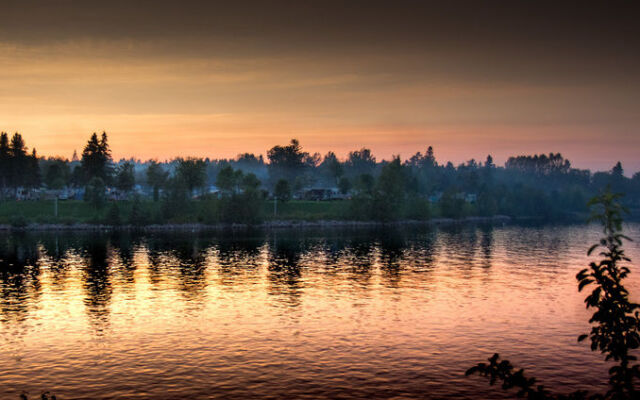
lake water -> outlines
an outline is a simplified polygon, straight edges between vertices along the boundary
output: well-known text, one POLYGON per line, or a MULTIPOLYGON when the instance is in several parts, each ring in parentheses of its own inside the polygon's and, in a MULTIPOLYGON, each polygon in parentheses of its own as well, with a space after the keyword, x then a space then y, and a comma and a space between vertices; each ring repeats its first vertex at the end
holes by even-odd
MULTIPOLYGON (((499 387, 489 388, 484 378, 463 376, 466 369, 498 352, 549 387, 564 392, 605 387, 608 371, 600 354, 590 352, 588 343, 576 343, 577 336, 589 330, 583 300, 586 295, 577 292, 576 272, 587 264, 586 250, 600 235, 599 227, 582 225, 529 227, 508 225, 366 230, 323 230, 135 235, 129 234, 0 234, 0 399, 16 399, 25 390, 33 397, 48 389, 60 399, 357 398, 507 398, 499 387)), ((636 264, 640 259, 640 225, 630 224, 625 231, 636 241, 625 246, 636 264)), ((640 272, 633 268, 627 284, 633 294, 640 293, 640 272)))

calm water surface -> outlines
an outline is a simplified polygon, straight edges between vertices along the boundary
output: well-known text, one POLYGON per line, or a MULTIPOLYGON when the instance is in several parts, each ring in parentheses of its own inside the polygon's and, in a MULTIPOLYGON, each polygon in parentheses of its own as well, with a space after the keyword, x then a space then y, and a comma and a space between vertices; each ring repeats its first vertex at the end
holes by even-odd
MULTIPOLYGON (((541 380, 544 385, 562 391, 599 388, 606 384, 606 369, 599 354, 589 352, 587 343, 577 344, 576 335, 588 332, 588 315, 576 286, 575 273, 587 263, 586 248, 600 236, 598 227, 580 225, 543 227, 479 226, 434 229, 340 230, 237 233, 132 235, 128 234, 16 234, 0 236, 0 399, 16 399, 23 390, 35 396, 48 389, 63 399, 334 398, 504 398, 499 388, 489 390, 484 379, 464 377, 464 370, 497 351, 541 380)), ((635 263, 640 261, 640 225, 627 225, 627 233, 637 241, 626 246, 635 263)), ((640 271, 634 269, 627 286, 640 294, 640 271)))

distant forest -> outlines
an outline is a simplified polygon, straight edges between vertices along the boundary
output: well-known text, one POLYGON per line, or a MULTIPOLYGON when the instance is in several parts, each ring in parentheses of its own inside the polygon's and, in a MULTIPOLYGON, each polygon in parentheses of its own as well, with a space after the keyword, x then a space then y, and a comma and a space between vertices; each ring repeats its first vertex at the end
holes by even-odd
POLYGON ((71 159, 39 156, 34 147, 30 152, 21 134, 0 133, 0 191, 4 201, 48 199, 52 198, 84 200, 108 217, 119 218, 118 211, 105 207, 119 200, 134 204, 134 213, 145 213, 135 208, 147 203, 159 203, 157 215, 146 215, 142 220, 153 223, 180 220, 176 216, 198 201, 210 202, 215 209, 215 217, 197 219, 212 222, 254 222, 263 220, 265 201, 327 200, 347 202, 339 218, 362 220, 426 219, 436 216, 452 218, 503 215, 521 217, 560 218, 583 215, 588 199, 608 186, 614 191, 626 193, 624 202, 631 210, 640 208, 640 173, 627 178, 619 161, 609 171, 597 172, 575 168, 559 153, 513 156, 502 166, 495 165, 490 154, 482 161, 471 160, 457 166, 449 162, 438 162, 431 146, 407 159, 378 160, 368 148, 351 151, 345 159, 339 159, 333 151, 323 155, 307 153, 296 139, 285 145, 276 145, 267 151, 267 157, 246 153, 238 155, 235 159, 179 158, 164 162, 153 160, 113 160, 106 133, 91 135, 82 152, 71 159))

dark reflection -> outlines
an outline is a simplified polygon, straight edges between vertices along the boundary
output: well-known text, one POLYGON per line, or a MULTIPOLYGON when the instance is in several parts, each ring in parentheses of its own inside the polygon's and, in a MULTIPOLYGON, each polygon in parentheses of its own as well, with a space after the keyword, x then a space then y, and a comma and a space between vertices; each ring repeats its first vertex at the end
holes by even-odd
POLYGON ((482 257, 482 266, 487 269, 491 267, 492 263, 493 254, 494 238, 493 239, 494 230, 493 226, 488 224, 484 224, 479 228, 481 235, 480 245, 482 257))
MULTIPOLYGON (((319 397, 349 397, 356 385, 362 397, 383 396, 394 391, 415 397, 426 392, 413 381, 434 382, 432 397, 447 397, 449 386, 435 387, 457 375, 467 383, 453 354, 478 360, 484 348, 495 348, 495 342, 512 344, 509 352, 552 361, 544 366, 549 370, 572 365, 590 365, 590 360, 574 359, 565 364, 567 348, 548 348, 547 333, 565 335, 575 331, 575 321, 556 312, 576 298, 572 270, 585 261, 584 246, 600 233, 589 227, 458 226, 392 227, 372 229, 313 229, 242 232, 162 233, 138 234, 128 232, 0 234, 0 347, 5 360, 4 385, 33 381, 71 387, 77 397, 88 398, 97 391, 112 392, 126 398, 143 391, 151 397, 193 398, 214 395, 243 398, 255 394, 276 397, 315 394, 319 397), (529 303, 546 311, 543 315, 526 313, 529 303), (234 392, 216 389, 227 386, 238 387, 234 392), (438 371, 425 369, 424 365, 439 365, 438 371), (522 340, 525 332, 533 342, 522 340)), ((634 260, 639 248, 630 247, 634 260)))
POLYGON ((421 232, 412 240, 406 253, 409 254, 405 258, 405 262, 410 269, 415 272, 430 272, 434 267, 437 250, 437 231, 434 229, 429 229, 421 232))
POLYGON ((348 262, 348 268, 351 273, 352 278, 357 278, 360 276, 371 276, 372 272, 372 268, 375 262, 375 248, 374 244, 366 241, 353 241, 345 250, 346 255, 348 262))
POLYGON ((235 285, 242 284, 246 284, 258 278, 260 263, 261 249, 265 242, 259 238, 255 238, 237 239, 224 239, 216 243, 217 251, 219 283, 226 288, 231 288, 235 285))
POLYGON ((441 228, 441 238, 444 258, 449 266, 455 269, 456 272, 466 279, 472 279, 475 275, 476 271, 476 267, 479 267, 476 255, 479 249, 478 229, 474 226, 458 225, 441 228))
POLYGON ((196 240, 191 243, 187 241, 179 241, 174 247, 172 254, 179 260, 178 271, 179 269, 178 280, 180 290, 187 298, 194 299, 200 299, 204 296, 207 285, 205 277, 206 267, 204 249, 207 246, 199 240, 196 240))
POLYGON ((373 267, 375 263, 375 244, 368 234, 361 236, 355 235, 351 232, 347 231, 340 234, 335 234, 323 240, 317 251, 324 256, 320 261, 324 267, 323 271, 325 275, 337 281, 346 278, 350 281, 349 289, 365 289, 369 288, 373 274, 373 267))
POLYGON ((137 266, 134 261, 135 249, 141 246, 142 238, 138 235, 132 235, 127 232, 114 232, 109 237, 110 246, 109 257, 109 263, 112 271, 114 284, 117 280, 117 284, 124 289, 131 291, 135 286, 135 273, 137 266))
MULTIPOLYGON (((0 312, 4 321, 20 321, 26 319, 42 294, 43 276, 52 291, 63 291, 72 276, 80 276, 86 310, 96 330, 103 330, 108 324, 114 291, 125 292, 125 299, 134 299, 139 277, 154 290, 175 290, 190 307, 201 308, 206 304, 207 286, 213 284, 225 290, 240 290, 266 279, 268 293, 277 305, 296 307, 303 302, 305 291, 327 287, 358 292, 362 296, 370 288, 374 275, 378 275, 382 284, 390 288, 401 288, 412 284, 427 289, 436 260, 444 272, 472 279, 480 273, 489 278, 495 250, 496 233, 509 258, 533 265, 555 258, 567 251, 570 242, 565 231, 557 227, 543 228, 512 227, 495 229, 492 225, 471 226, 456 225, 438 228, 420 227, 390 227, 374 229, 322 229, 240 232, 138 234, 129 232, 97 233, 74 233, 4 234, 0 239, 0 312), (404 279, 410 274, 423 274, 418 278, 404 279)), ((545 262, 552 275, 554 263, 545 262)), ((545 280, 545 274, 539 274, 536 279, 545 280)))
POLYGON ((133 263, 134 249, 140 242, 141 238, 137 235, 132 235, 127 232, 118 232, 120 231, 112 233, 109 237, 109 241, 111 245, 117 253, 120 259, 121 264, 125 266, 131 266, 133 263))
POLYGON ((3 322, 20 322, 26 319, 34 304, 41 295, 41 286, 39 278, 40 270, 38 263, 38 249, 35 241, 30 240, 29 236, 25 234, 18 234, 14 236, 3 236, 0 245, 0 311, 3 322))
POLYGON ((50 277, 52 288, 53 290, 60 291, 64 289, 68 278, 69 269, 68 260, 75 252, 75 248, 69 245, 65 239, 58 235, 49 235, 41 238, 39 242, 40 249, 39 258, 39 263, 47 266, 51 272, 50 277))
MULTIPOLYGON (((525 266, 519 272, 530 275, 531 284, 538 287, 542 286, 551 280, 556 279, 558 271, 572 262, 571 258, 565 256, 572 253, 571 243, 573 233, 571 228, 555 226, 550 226, 543 229, 519 226, 512 229, 510 235, 505 235, 504 244, 506 255, 505 260, 518 260, 520 266, 525 266), (536 273, 531 273, 534 267, 536 273)), ((580 251, 581 255, 585 253, 580 251)))
POLYGON ((167 280, 175 284, 182 295, 189 300, 201 300, 205 295, 207 284, 206 279, 206 249, 211 245, 211 241, 196 235, 186 234, 182 235, 172 234, 168 235, 155 235, 147 238, 146 242, 148 250, 151 267, 152 282, 159 283, 167 280))
POLYGON ((405 257, 404 251, 407 246, 407 239, 402 231, 389 228, 380 232, 379 246, 380 258, 380 266, 387 284, 391 287, 398 287, 401 279, 401 270, 403 265, 403 261, 405 257))
POLYGON ((108 259, 109 251, 109 242, 106 240, 101 240, 97 238, 90 238, 86 240, 83 254, 84 256, 85 266, 83 272, 83 284, 85 291, 85 305, 97 332, 102 332, 109 321, 109 307, 113 289, 110 274, 110 267, 108 259))
POLYGON ((301 270, 300 259, 302 254, 305 250, 305 244, 308 245, 303 239, 281 235, 274 233, 269 243, 268 258, 268 277, 270 284, 269 294, 275 296, 289 306, 296 306, 300 305, 303 285, 301 281, 301 270))
POLYGON ((48 256, 49 261, 55 265, 59 266, 66 255, 67 249, 74 247, 69 241, 69 237, 64 235, 43 235, 37 239, 33 238, 30 241, 34 243, 39 243, 43 252, 48 256))

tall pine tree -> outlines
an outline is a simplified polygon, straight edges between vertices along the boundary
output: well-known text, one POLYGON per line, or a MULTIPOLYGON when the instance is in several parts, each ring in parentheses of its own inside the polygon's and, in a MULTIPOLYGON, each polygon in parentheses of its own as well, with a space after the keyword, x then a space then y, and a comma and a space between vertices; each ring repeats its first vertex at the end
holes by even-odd
POLYGON ((25 186, 26 180, 25 172, 28 168, 29 164, 27 153, 27 149, 23 138, 19 133, 15 133, 12 137, 9 146, 9 153, 10 157, 9 162, 10 167, 9 170, 10 177, 9 178, 10 185, 16 195, 19 187, 25 186))
POLYGON ((11 168, 10 161, 11 158, 9 146, 9 140, 8 135, 5 131, 0 134, 0 188, 2 197, 4 197, 5 191, 10 185, 11 168))
POLYGON ((104 132, 99 140, 97 133, 93 133, 83 151, 81 163, 85 182, 89 182, 93 178, 100 178, 105 183, 110 183, 112 173, 111 158, 111 153, 109 147, 106 133, 104 132))

